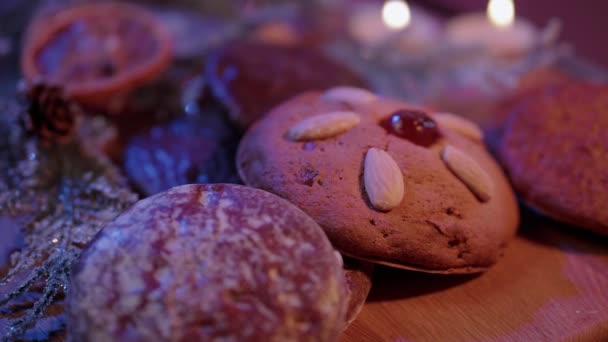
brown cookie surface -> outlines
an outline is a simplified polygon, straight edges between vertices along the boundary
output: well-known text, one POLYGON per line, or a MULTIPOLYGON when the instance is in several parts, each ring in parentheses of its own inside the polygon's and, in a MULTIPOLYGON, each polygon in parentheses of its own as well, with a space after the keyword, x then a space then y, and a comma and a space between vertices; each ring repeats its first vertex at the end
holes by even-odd
POLYGON ((537 93, 533 99, 529 98, 526 103, 512 112, 506 127, 500 149, 501 156, 516 190, 530 206, 553 218, 608 235, 608 212, 605 207, 608 202, 608 113, 608 87, 584 83, 571 83, 566 85, 548 87, 537 93))
POLYGON ((546 87, 551 86, 555 86, 574 81, 575 77, 556 68, 552 67, 546 67, 533 70, 522 76, 517 85, 509 94, 499 101, 494 102, 492 108, 488 110, 484 113, 488 116, 484 122, 483 127, 486 137, 485 141, 493 152, 497 153, 503 133, 505 125, 510 113, 517 110, 528 101, 533 101, 537 93, 546 87))
MULTIPOLYGON (((337 89, 323 94, 312 92, 303 94, 276 108, 249 130, 241 142, 237 156, 237 168, 245 184, 273 192, 297 205, 314 218, 325 230, 335 247, 346 255, 399 267, 439 273, 466 273, 483 271, 495 263, 517 228, 519 216, 514 195, 502 171, 480 142, 456 133, 445 124, 431 125, 424 111, 395 100, 380 98, 359 91, 337 89), (307 121, 333 120, 331 116, 317 117, 337 111, 354 113, 361 121, 350 128, 325 139, 291 140, 300 133, 323 134, 332 129, 306 130, 307 121), (416 142, 388 132, 382 125, 395 113, 403 110, 415 113, 408 119, 396 120, 395 124, 404 123, 401 132, 416 142), (380 209, 370 202, 384 203, 389 210, 380 209), (365 184, 375 180, 380 183, 369 187, 365 184), (374 164, 380 175, 374 178, 374 164), (370 150, 376 151, 370 159, 370 150), (372 167, 366 167, 368 158, 372 167)), ((342 114, 336 127, 353 122, 350 116, 342 114)), ((465 133, 468 129, 454 128, 465 133)))
POLYGON ((220 185, 189 185, 177 187, 139 202, 103 229, 83 254, 74 270, 67 308, 69 320, 68 332, 73 341, 192 341, 213 340, 264 341, 334 341, 344 325, 345 304, 345 284, 341 261, 321 229, 311 218, 286 201, 266 192, 241 186, 220 185))
POLYGON ((332 61, 317 51, 309 48, 280 46, 255 42, 235 42, 224 47, 210 56, 206 69, 205 74, 213 93, 228 109, 232 120, 244 129, 261 117, 274 106, 304 91, 311 90, 322 90, 339 85, 365 86, 365 82, 352 71, 341 65, 332 61))

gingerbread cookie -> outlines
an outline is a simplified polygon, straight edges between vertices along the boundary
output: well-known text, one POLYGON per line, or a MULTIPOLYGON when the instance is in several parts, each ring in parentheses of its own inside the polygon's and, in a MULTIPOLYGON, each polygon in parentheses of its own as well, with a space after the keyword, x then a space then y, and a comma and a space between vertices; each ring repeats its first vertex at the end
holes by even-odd
POLYGON ((502 99, 494 102, 492 107, 485 112, 486 117, 482 126, 485 134, 485 141, 490 148, 492 152, 497 152, 501 141, 505 125, 510 113, 517 110, 528 101, 533 101, 539 91, 549 86, 554 86, 574 81, 574 76, 554 67, 545 67, 530 71, 519 79, 517 86, 502 99))
POLYGON ((519 216, 515 197, 501 169, 482 145, 480 128, 470 122, 449 114, 434 115, 396 100, 381 98, 363 89, 337 87, 323 93, 313 92, 305 93, 277 107, 250 129, 241 142, 237 154, 237 168, 245 184, 273 192, 297 205, 314 218, 325 230, 335 247, 345 254, 357 258, 399 267, 439 273, 467 273, 483 271, 494 264, 517 229, 519 216))
POLYGON ((308 216, 285 200, 263 191, 236 185, 184 185, 140 201, 104 228, 84 252, 74 269, 67 306, 69 335, 72 341, 205 341, 212 340, 255 341, 335 341, 343 327, 346 304, 345 284, 341 258, 333 248, 320 227, 308 216))
POLYGON ((355 86, 365 86, 365 82, 357 74, 343 66, 329 59, 316 50, 302 47, 289 47, 253 42, 234 42, 213 53, 209 58, 206 69, 205 75, 214 96, 228 109, 231 119, 241 127, 245 129, 277 104, 306 90, 323 90, 337 85, 344 84, 355 86))
POLYGON ((608 202, 608 112, 608 86, 576 82, 562 85, 546 87, 512 112, 508 120, 500 148, 500 154, 516 190, 528 205, 553 218, 603 234, 608 234, 608 212, 605 207, 608 202))

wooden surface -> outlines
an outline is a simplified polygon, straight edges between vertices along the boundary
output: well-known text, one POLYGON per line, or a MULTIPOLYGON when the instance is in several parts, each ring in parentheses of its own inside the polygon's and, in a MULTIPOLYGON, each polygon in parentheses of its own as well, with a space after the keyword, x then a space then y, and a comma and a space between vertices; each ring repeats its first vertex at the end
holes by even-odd
POLYGON ((344 332, 343 341, 389 341, 394 342, 417 341, 556 341, 563 340, 586 341, 608 341, 608 239, 557 224, 526 213, 519 236, 510 244, 503 259, 493 268, 482 275, 454 276, 432 275, 380 267, 376 269, 372 291, 365 306, 357 320, 344 332))

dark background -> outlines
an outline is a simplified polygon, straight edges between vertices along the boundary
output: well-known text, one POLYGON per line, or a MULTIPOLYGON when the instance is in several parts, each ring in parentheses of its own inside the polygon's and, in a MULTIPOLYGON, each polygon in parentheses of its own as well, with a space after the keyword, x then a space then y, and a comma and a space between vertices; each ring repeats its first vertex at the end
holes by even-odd
MULTIPOLYGON (((608 0, 515 0, 516 14, 528 19, 542 27, 553 17, 561 18, 563 25, 561 40, 571 43, 574 47, 577 54, 608 69, 608 10, 608 0)), ((469 11, 485 11, 487 0, 409 0, 413 3, 417 3, 447 16, 469 11)))

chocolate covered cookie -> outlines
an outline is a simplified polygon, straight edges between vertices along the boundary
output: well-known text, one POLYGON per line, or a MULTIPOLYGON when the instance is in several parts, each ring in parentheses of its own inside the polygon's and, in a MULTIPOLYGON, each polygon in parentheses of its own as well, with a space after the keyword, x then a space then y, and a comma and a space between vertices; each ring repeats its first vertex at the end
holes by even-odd
POLYGON ((245 184, 273 192, 297 205, 314 218, 325 230, 333 244, 344 254, 357 258, 399 267, 439 273, 468 273, 482 271, 496 263, 503 250, 516 231, 519 216, 515 197, 501 169, 484 148, 480 129, 471 122, 449 114, 432 114, 399 101, 382 98, 362 89, 338 87, 322 93, 307 92, 277 107, 250 129, 240 143, 237 159, 238 172, 245 184))
POLYGON ((345 284, 341 259, 317 224, 299 209, 279 197, 263 191, 236 185, 184 185, 140 201, 104 228, 84 252, 74 269, 67 307, 69 337, 74 341, 335 341, 343 327, 345 311, 345 284))
POLYGON ((192 183, 235 183, 239 181, 234 164, 234 158, 238 142, 238 134, 219 116, 207 115, 203 117, 188 117, 180 118, 164 124, 153 127, 149 130, 132 138, 127 145, 124 164, 125 171, 130 180, 143 195, 149 196, 168 189, 175 186, 192 183))
POLYGON ((365 86, 365 82, 357 74, 343 66, 329 59, 317 51, 312 49, 301 47, 289 47, 253 42, 234 42, 213 53, 209 58, 206 68, 205 74, 214 95, 229 111, 231 119, 241 127, 246 128, 277 104, 306 90, 322 90, 339 85, 365 86))
POLYGON ((516 190, 528 205, 553 218, 603 234, 608 234, 608 212, 606 208, 608 201, 608 112, 608 86, 576 82, 568 84, 547 87, 540 91, 511 113, 506 126, 500 148, 500 154, 516 190))

